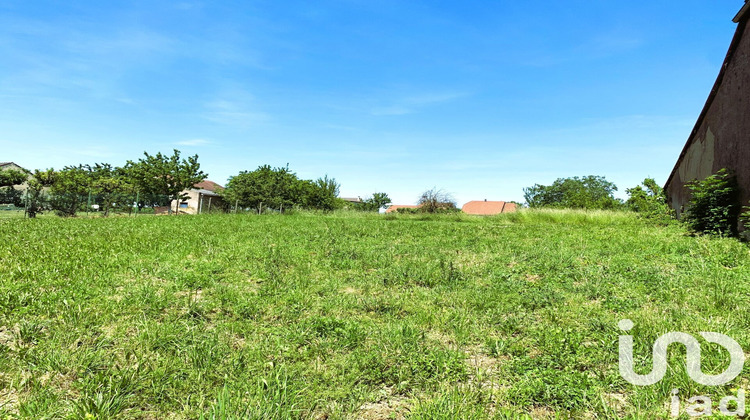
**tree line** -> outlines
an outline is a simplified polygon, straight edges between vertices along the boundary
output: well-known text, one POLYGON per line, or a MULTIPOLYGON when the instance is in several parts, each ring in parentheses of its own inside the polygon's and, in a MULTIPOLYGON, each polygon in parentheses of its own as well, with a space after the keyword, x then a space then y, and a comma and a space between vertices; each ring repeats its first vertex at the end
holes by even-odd
POLYGON ((536 184, 523 190, 526 203, 530 208, 564 208, 598 210, 631 210, 654 218, 671 219, 673 213, 667 202, 666 194, 653 178, 646 178, 641 185, 626 189, 629 198, 625 201, 614 197, 614 193, 619 190, 616 185, 602 176, 589 175, 582 177, 559 178, 550 185, 544 185, 536 184))
MULTIPOLYGON (((168 213, 179 212, 179 204, 188 197, 186 191, 207 178, 207 174, 201 170, 197 155, 182 157, 180 151, 175 149, 171 155, 158 153, 154 155, 144 152, 144 156, 136 161, 128 160, 125 165, 117 167, 107 163, 98 163, 91 165, 66 166, 59 170, 50 169, 27 172, 12 170, 0 171, 0 203, 23 207, 27 215, 32 218, 45 211, 52 211, 61 216, 74 216, 77 212, 90 210, 93 205, 106 216, 113 210, 132 212, 160 206, 169 207, 168 213), (25 183, 25 191, 13 187, 25 183)), ((242 171, 238 175, 230 177, 227 187, 216 192, 223 198, 224 210, 262 212, 271 211, 286 212, 293 209, 333 210, 346 207, 363 211, 376 211, 391 201, 386 194, 379 191, 359 203, 347 203, 338 197, 340 184, 328 175, 314 180, 301 179, 287 167, 273 168, 268 165, 263 165, 252 171, 242 171)))
POLYGON ((66 166, 59 170, 50 169, 27 172, 12 170, 0 172, 0 186, 5 187, 0 197, 5 204, 12 204, 18 207, 24 207, 27 215, 32 218, 41 212, 51 210, 62 216, 74 216, 77 212, 88 209, 93 205, 98 206, 107 216, 113 208, 140 209, 157 206, 169 206, 172 201, 181 199, 184 191, 207 177, 200 169, 197 155, 183 158, 179 150, 174 150, 173 155, 166 155, 159 152, 154 155, 144 152, 144 157, 136 161, 128 161, 122 167, 116 167, 108 163, 84 164, 73 166, 66 166), (27 183, 25 192, 12 186, 27 183))
POLYGON ((326 176, 314 180, 300 179, 288 166, 273 168, 268 165, 262 165, 253 171, 243 171, 229 179, 227 186, 220 194, 230 208, 240 209, 262 213, 268 210, 283 212, 293 208, 330 211, 347 207, 355 210, 366 211, 377 211, 389 203, 390 199, 386 193, 378 192, 359 202, 353 203, 347 202, 338 197, 340 185, 332 178, 326 176))

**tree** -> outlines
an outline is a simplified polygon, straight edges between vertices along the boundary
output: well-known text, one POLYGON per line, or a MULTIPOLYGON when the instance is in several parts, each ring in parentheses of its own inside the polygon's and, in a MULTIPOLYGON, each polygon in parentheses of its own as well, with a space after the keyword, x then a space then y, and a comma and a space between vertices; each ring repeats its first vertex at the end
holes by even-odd
POLYGON ((360 210, 365 211, 378 211, 382 208, 384 208, 387 204, 391 203, 391 200, 386 193, 377 192, 372 194, 372 196, 366 199, 356 207, 360 210))
POLYGON ((448 193, 436 188, 431 189, 423 192, 418 201, 420 211, 428 213, 450 212, 457 211, 455 199, 448 193))
POLYGON ((330 178, 326 175, 314 181, 306 181, 305 186, 305 196, 303 202, 305 207, 315 209, 329 211, 338 208, 340 204, 337 199, 339 192, 339 185, 334 178, 330 178))
POLYGON ((605 177, 589 175, 585 177, 559 178, 551 186, 537 185, 524 189, 524 198, 531 208, 540 207, 574 208, 587 209, 615 209, 622 206, 622 202, 614 197, 614 192, 618 190, 615 184, 607 181, 605 177))
POLYGON ((13 169, 0 171, 0 187, 9 187, 21 184, 28 179, 29 175, 25 172, 13 169))
POLYGON ((226 188, 221 193, 222 197, 231 205, 237 205, 243 208, 250 208, 257 209, 258 213, 262 213, 264 208, 278 209, 282 211, 291 208, 296 204, 300 204, 303 186, 297 176, 286 167, 272 168, 268 165, 261 165, 254 171, 242 171, 236 176, 230 178, 226 188))
POLYGON ((49 169, 44 171, 35 170, 33 175, 28 181, 28 186, 25 199, 25 203, 26 213, 30 219, 48 209, 48 202, 45 191, 55 182, 56 173, 53 169, 49 169))
POLYGON ((28 174, 22 171, 10 169, 11 170, 4 170, 0 171, 0 204, 11 204, 17 207, 22 206, 22 192, 12 187, 21 184, 29 178, 28 174))
POLYGON ((117 201, 132 203, 132 199, 126 196, 126 192, 132 189, 125 176, 125 172, 120 168, 113 168, 110 164, 104 163, 97 163, 92 167, 88 167, 91 177, 91 192, 96 195, 97 200, 103 208, 105 217, 109 215, 110 210, 113 204, 117 201))
MULTIPOLYGON (((175 200, 175 211, 178 211, 180 202, 187 197, 183 192, 191 188, 196 184, 206 179, 206 174, 200 170, 197 154, 186 159, 180 159, 180 151, 175 149, 172 156, 163 155, 159 152, 153 156, 144 151, 144 157, 137 162, 127 161, 126 171, 132 183, 138 187, 138 191, 147 195, 162 195, 170 202, 175 200)), ((170 205, 169 214, 172 210, 170 205)))
POLYGON ((54 173, 53 179, 50 188, 51 197, 50 206, 55 210, 58 215, 68 217, 75 216, 78 211, 82 209, 82 206, 86 199, 91 186, 91 172, 86 166, 80 165, 78 166, 66 166, 61 170, 54 173))

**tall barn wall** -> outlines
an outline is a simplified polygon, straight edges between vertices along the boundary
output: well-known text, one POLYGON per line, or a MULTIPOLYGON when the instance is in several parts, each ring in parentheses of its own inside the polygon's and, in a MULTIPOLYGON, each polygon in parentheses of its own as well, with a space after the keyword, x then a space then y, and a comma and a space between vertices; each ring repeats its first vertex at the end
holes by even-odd
POLYGON ((750 35, 749 20, 745 18, 739 22, 737 31, 720 74, 704 108, 689 138, 665 187, 672 206, 680 215, 690 197, 684 185, 693 180, 705 178, 723 168, 731 169, 736 173, 741 191, 741 200, 743 205, 748 205, 750 198, 750 35))

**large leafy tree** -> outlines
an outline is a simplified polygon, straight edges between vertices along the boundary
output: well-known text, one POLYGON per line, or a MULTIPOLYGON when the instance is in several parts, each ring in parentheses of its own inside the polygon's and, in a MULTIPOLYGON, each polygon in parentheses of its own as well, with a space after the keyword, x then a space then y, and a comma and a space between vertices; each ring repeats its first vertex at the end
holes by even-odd
POLYGON ((89 168, 83 165, 77 166, 66 166, 61 170, 54 173, 50 189, 51 196, 50 205, 60 216, 75 216, 87 199, 91 186, 91 172, 89 168))
POLYGON ((29 174, 18 170, 4 170, 0 172, 0 204, 12 204, 16 206, 22 206, 22 192, 12 187, 21 184, 29 179, 29 174))
POLYGON ((614 209, 622 206, 622 202, 614 197, 614 192, 618 190, 614 183, 607 181, 605 177, 592 175, 583 177, 559 178, 553 184, 548 186, 536 184, 531 187, 524 189, 524 197, 530 208, 545 207, 591 209, 614 209))
POLYGON ((112 165, 105 163, 98 163, 89 168, 91 175, 91 192, 96 195, 97 201, 102 207, 105 217, 109 215, 110 210, 115 202, 132 203, 132 197, 127 196, 132 189, 126 178, 125 173, 121 168, 112 167, 112 165))
POLYGON ((391 200, 386 193, 378 192, 372 194, 372 196, 363 200, 363 202, 359 204, 357 208, 363 211, 377 211, 385 206, 391 202, 391 200))
POLYGON ((13 169, 0 171, 0 187, 7 187, 21 184, 26 181, 30 176, 25 172, 13 169))
POLYGON ((304 188, 304 195, 303 202, 305 207, 315 209, 328 211, 333 210, 339 207, 338 195, 340 186, 334 178, 329 178, 326 174, 323 178, 319 178, 314 181, 305 181, 304 188))
POLYGON ((278 210, 282 212, 295 206, 306 208, 329 210, 336 209, 339 203, 338 197, 339 185, 334 179, 327 176, 314 180, 301 180, 287 167, 272 168, 268 165, 263 165, 252 171, 244 171, 230 178, 226 188, 221 193, 230 206, 234 206, 245 209, 249 208, 261 213, 266 209, 278 210))
MULTIPOLYGON (((197 155, 182 159, 180 151, 175 149, 170 157, 159 152, 155 155, 150 155, 146 152, 138 162, 128 161, 125 169, 131 182, 137 186, 139 192, 148 195, 160 195, 165 197, 170 201, 176 201, 175 210, 179 210, 179 204, 185 197, 184 191, 188 190, 198 183, 206 179, 206 174, 200 170, 200 166, 197 155)), ((169 213, 173 212, 170 206, 169 213)))
POLYGON ((263 165, 252 171, 242 171, 237 175, 230 178, 226 188, 221 193, 229 205, 255 209, 261 214, 265 208, 277 209, 283 211, 300 203, 302 186, 295 173, 291 172, 288 167, 273 168, 268 165, 263 165))
POLYGON ((26 214, 31 218, 35 218, 37 214, 47 210, 49 204, 47 198, 46 190, 54 184, 57 174, 54 170, 49 169, 44 171, 35 170, 34 173, 28 181, 28 186, 25 201, 26 214))

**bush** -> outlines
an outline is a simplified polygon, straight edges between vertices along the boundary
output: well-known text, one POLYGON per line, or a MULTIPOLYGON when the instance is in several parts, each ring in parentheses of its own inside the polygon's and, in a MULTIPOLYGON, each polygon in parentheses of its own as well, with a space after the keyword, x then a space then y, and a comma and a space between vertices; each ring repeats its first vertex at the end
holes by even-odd
POLYGON ((639 185, 633 188, 626 189, 629 198, 625 204, 628 208, 646 218, 661 223, 669 223, 674 220, 674 212, 667 202, 667 197, 664 191, 656 182, 653 178, 647 178, 642 182, 643 187, 639 185))
POLYGON ((684 221, 693 231, 704 233, 731 236, 737 236, 737 229, 740 210, 739 197, 739 188, 734 174, 725 168, 702 180, 698 180, 688 183, 687 187, 691 192, 692 196, 689 202, 684 221))
POLYGON ((441 190, 434 188, 424 192, 420 197, 418 201, 420 211, 426 213, 452 213, 460 210, 457 209, 455 201, 451 195, 441 190))

